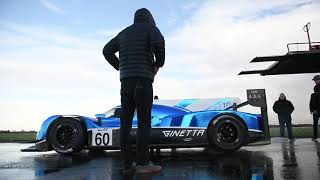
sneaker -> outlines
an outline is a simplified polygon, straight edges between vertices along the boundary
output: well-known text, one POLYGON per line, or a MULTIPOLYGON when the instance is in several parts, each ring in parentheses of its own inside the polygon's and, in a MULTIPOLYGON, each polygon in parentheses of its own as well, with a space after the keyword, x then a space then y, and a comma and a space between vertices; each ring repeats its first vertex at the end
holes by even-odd
POLYGON ((150 164, 148 165, 137 165, 135 171, 136 169, 136 174, 145 174, 156 173, 161 172, 162 168, 161 166, 158 166, 150 164))
POLYGON ((294 142, 296 140, 294 139, 289 139, 288 141, 290 142, 294 142))
POLYGON ((313 138, 310 140, 314 141, 317 141, 317 138, 313 138))

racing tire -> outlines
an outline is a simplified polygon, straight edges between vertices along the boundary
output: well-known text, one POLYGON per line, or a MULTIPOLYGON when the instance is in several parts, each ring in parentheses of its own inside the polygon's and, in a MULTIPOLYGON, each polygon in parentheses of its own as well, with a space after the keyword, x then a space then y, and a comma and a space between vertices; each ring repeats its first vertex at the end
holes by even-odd
POLYGON ((82 124, 77 120, 75 120, 71 118, 63 118, 65 119, 60 119, 53 122, 50 128, 50 130, 48 136, 49 143, 56 152, 67 155, 79 152, 83 149, 87 141, 87 134, 82 124))
POLYGON ((245 126, 242 121, 235 117, 230 115, 222 115, 211 121, 210 125, 208 127, 208 139, 210 146, 220 151, 225 152, 233 152, 239 149, 245 143, 247 136, 247 130, 245 126))

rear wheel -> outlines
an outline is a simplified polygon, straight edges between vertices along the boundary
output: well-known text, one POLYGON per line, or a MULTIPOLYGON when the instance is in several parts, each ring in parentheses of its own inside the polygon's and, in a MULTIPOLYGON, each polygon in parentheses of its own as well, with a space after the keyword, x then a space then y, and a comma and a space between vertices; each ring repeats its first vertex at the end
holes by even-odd
POLYGON ((66 119, 62 119, 54 121, 51 126, 50 129, 48 136, 49 142, 55 151, 62 154, 70 154, 81 151, 85 145, 87 137, 87 136, 86 132, 80 121, 70 118, 64 118, 66 119))
POLYGON ((247 131, 245 126, 242 122, 242 121, 237 118, 230 115, 222 115, 211 122, 208 128, 208 139, 211 146, 218 150, 220 150, 226 152, 232 152, 238 150, 244 143, 246 139, 247 135, 247 131))

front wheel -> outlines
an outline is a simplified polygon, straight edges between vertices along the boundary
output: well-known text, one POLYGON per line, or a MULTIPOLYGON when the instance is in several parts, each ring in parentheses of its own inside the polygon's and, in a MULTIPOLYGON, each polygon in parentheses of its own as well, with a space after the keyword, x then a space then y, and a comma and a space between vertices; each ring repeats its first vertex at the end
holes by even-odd
POLYGON ((62 154, 70 154, 81 151, 85 145, 87 137, 85 130, 80 121, 69 118, 64 118, 66 119, 60 119, 53 122, 50 129, 48 136, 48 138, 49 142, 55 151, 62 154))
POLYGON ((242 122, 242 121, 237 118, 230 115, 222 115, 215 119, 211 122, 208 128, 208 139, 211 146, 218 150, 226 152, 232 152, 238 150, 244 143, 246 139, 247 135, 247 131, 245 126, 242 122))

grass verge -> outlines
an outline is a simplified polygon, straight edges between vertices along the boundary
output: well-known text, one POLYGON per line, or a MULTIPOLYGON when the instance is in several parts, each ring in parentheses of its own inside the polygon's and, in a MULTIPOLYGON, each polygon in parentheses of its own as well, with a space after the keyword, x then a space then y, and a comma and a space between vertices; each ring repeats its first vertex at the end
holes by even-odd
POLYGON ((36 133, 37 132, 0 132, 0 143, 26 143, 35 141, 36 133))
MULTIPOLYGON (((292 128, 293 132, 294 139, 295 138, 311 138, 313 135, 313 128, 312 126, 309 126, 305 127, 294 127, 292 128)), ((280 131, 278 127, 274 127, 270 128, 270 133, 271 137, 279 137, 280 135, 280 131)), ((287 136, 287 131, 285 127, 285 136, 287 136)), ((320 128, 318 131, 318 138, 319 136, 320 138, 319 133, 320 128)))

